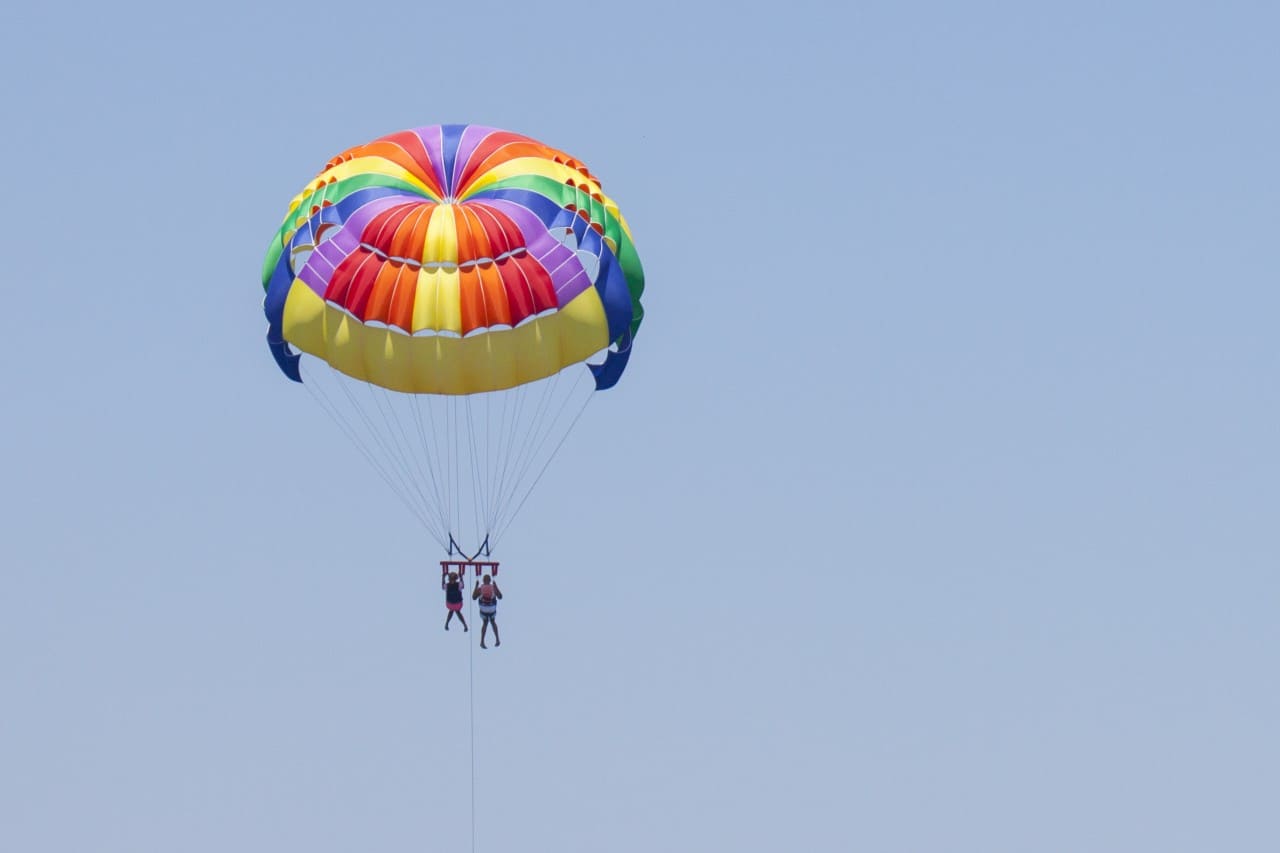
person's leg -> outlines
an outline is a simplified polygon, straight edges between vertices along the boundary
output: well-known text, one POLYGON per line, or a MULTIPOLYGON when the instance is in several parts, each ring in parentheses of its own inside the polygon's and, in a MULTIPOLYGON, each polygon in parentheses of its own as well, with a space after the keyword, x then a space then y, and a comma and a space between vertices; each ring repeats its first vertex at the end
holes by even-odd
POLYGON ((490 621, 492 625, 494 633, 495 639, 495 647, 501 645, 500 640, 498 628, 496 621, 496 617, 491 617, 490 621))
POLYGON ((490 620, 487 616, 482 616, 482 630, 480 642, 480 646, 482 649, 487 648, 485 641, 490 620))
POLYGON ((446 631, 449 630, 449 626, 452 619, 454 615, 454 611, 448 609, 446 620, 444 627, 446 631))
POLYGON ((465 618, 460 610, 457 613, 458 617, 464 628, 464 632, 470 631, 465 618))

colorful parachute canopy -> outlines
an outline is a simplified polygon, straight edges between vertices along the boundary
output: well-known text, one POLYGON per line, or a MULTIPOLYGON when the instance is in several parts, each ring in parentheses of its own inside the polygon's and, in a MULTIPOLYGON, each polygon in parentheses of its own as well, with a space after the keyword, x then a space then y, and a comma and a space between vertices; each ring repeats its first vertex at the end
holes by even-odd
POLYGON ((343 373, 389 389, 413 393, 466 394, 503 389, 540 379, 609 348, 604 364, 591 366, 599 389, 611 387, 621 375, 642 316, 643 273, 625 220, 586 167, 568 155, 519 134, 473 125, 443 125, 399 132, 351 149, 330 161, 293 201, 265 260, 263 275, 270 347, 284 373, 301 382, 294 348, 317 357, 343 373))
POLYGON ((265 259, 263 274, 269 348, 283 372, 306 388, 443 547, 469 555, 494 544, 525 500, 596 390, 610 388, 621 378, 642 316, 643 272, 625 221, 590 170, 570 156, 519 134, 473 125, 443 125, 398 132, 339 154, 294 199, 265 259))

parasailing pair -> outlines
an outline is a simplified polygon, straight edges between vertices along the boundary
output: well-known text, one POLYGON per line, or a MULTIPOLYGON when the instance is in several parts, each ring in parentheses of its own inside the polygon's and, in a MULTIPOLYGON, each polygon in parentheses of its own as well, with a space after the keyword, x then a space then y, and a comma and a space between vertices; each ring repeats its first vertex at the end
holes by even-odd
POLYGON ((643 271, 626 222, 593 173, 577 159, 525 136, 488 127, 454 124, 405 129, 338 154, 295 198, 268 251, 263 270, 269 348, 284 375, 305 386, 449 556, 441 570, 489 556, 596 391, 612 388, 624 373, 642 317, 643 271))

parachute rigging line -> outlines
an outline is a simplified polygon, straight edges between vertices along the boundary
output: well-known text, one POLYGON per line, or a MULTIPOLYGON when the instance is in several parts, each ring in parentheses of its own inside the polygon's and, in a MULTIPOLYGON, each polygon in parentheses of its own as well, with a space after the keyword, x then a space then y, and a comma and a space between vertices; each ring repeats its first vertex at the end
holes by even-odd
MULTIPOLYGON (((406 471, 408 466, 402 449, 394 443, 394 437, 387 422, 387 416, 383 414, 384 425, 387 425, 387 436, 383 435, 376 427, 365 407, 359 404, 348 382, 338 379, 337 383, 346 397, 350 408, 356 412, 365 424, 366 432, 378 447, 384 459, 390 464, 386 466, 397 473, 401 488, 401 500, 413 506, 419 506, 413 503, 413 493, 417 493, 423 507, 429 507, 418 485, 406 471), (398 458, 400 464, 395 464, 398 458)), ((417 510, 416 515, 421 519, 426 513, 417 510)), ((381 407, 377 406, 376 395, 374 395, 375 406, 382 412, 381 407)), ((438 534, 432 534, 439 541, 438 534)), ((365 383, 370 389, 374 387, 365 383)))
MULTIPOLYGON (((557 454, 578 423, 592 399, 594 399, 594 394, 588 394, 553 450, 544 462, 539 472, 525 491, 519 502, 515 507, 505 518, 494 536, 501 536, 517 515, 557 454)), ((542 447, 554 432, 554 425, 563 413, 572 397, 567 395, 551 427, 543 437, 538 450, 542 447)), ((536 452, 530 459, 526 466, 531 465, 536 457, 536 452)), ((510 499, 499 513, 499 517, 510 503, 510 499)), ((517 479, 517 483, 524 476, 523 472, 517 479)), ((574 388, 583 381, 580 377, 574 388)), ((514 492, 510 498, 514 499, 514 492)), ((495 528, 498 520, 495 519, 495 528)), ((589 375, 584 372, 583 376, 589 375)))
POLYGON ((313 398, 364 457, 369 464, 397 497, 423 525, 436 541, 443 545, 443 536, 419 507, 411 500, 402 482, 398 482, 360 437, 361 433, 353 427, 347 419, 343 417, 339 408, 334 405, 322 388, 313 383, 303 383, 313 398))

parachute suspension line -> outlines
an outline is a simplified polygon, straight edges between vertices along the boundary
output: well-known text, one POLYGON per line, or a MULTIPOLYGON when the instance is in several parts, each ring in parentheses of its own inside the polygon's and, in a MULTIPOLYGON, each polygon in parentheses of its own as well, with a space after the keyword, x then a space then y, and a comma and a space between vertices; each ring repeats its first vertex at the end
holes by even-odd
POLYGON ((491 475, 493 464, 492 407, 492 395, 486 394, 484 398, 484 437, 483 442, 485 459, 482 479, 484 483, 483 499, 484 525, 487 532, 492 532, 492 521, 491 510, 492 506, 491 475))
POLYGON ((303 382, 313 399, 338 427, 380 477, 437 542, 444 546, 444 538, 421 508, 413 502, 401 483, 397 481, 361 438, 360 434, 340 412, 323 388, 315 382, 303 382))
MULTIPOLYGON (((535 460, 542 445, 540 435, 546 422, 546 414, 556 396, 555 393, 564 372, 558 374, 543 387, 541 396, 527 425, 521 430, 523 434, 520 450, 512 456, 514 475, 510 494, 504 493, 503 501, 498 511, 499 518, 514 499, 535 460)), ((569 396, 563 401, 567 403, 569 396)), ((552 420, 551 427, 556 422, 552 420)))
POLYGON ((516 444, 517 426, 520 422, 520 413, 525 410, 525 401, 529 395, 529 386, 520 386, 514 390, 515 396, 509 411, 511 418, 503 424, 502 431, 503 442, 499 442, 498 452, 499 458, 502 462, 502 469, 498 474, 498 488, 494 490, 495 499, 500 505, 503 495, 507 490, 507 475, 511 467, 512 447, 516 444))
POLYGON ((513 509, 506 513, 500 524, 500 529, 505 530, 521 509, 575 428, 589 404, 595 397, 593 379, 588 371, 584 370, 570 388, 569 393, 564 397, 556 414, 543 434, 539 447, 529 459, 528 464, 533 464, 549 441, 559 432, 560 438, 546 455, 536 475, 525 490, 513 509), (569 408, 575 394, 580 393, 584 387, 586 392, 576 410, 569 408), (563 419, 567 421, 567 425, 561 429, 557 426, 563 419))
POLYGON ((490 491, 493 507, 490 513, 496 513, 496 508, 501 492, 501 478, 505 471, 507 437, 512 434, 511 423, 509 419, 511 412, 519 398, 517 391, 503 396, 503 404, 499 427, 497 446, 495 450, 495 463, 490 491))
POLYGON ((473 397, 468 395, 465 399, 466 405, 466 419, 468 430, 468 442, 471 463, 470 468, 471 475, 473 520, 476 527, 475 534, 475 541, 480 542, 491 531, 479 529, 486 523, 482 501, 483 496, 481 490, 482 484, 481 473, 477 458, 477 441, 473 413, 473 397))
MULTIPOLYGON (((405 473, 405 467, 402 453, 393 453, 397 448, 387 440, 395 441, 388 428, 388 435, 384 435, 369 416, 365 408, 358 402, 347 381, 337 376, 337 383, 347 398, 350 408, 355 411, 363 422, 367 433, 377 445, 385 458, 390 462, 394 462, 396 456, 400 456, 402 465, 398 466, 393 465, 387 466, 394 470, 401 485, 407 500, 412 500, 412 495, 415 489, 409 478, 405 473)), ((384 425, 387 419, 383 414, 384 425)))
POLYGON ((461 444, 467 439, 462 426, 464 422, 464 401, 460 398, 454 398, 454 413, 453 428, 455 440, 455 461, 457 476, 455 487, 456 520, 455 525, 461 533, 464 523, 467 519, 465 513, 466 488, 465 484, 469 471, 465 469, 468 458, 461 444))
MULTIPOLYGON (((508 489, 507 482, 514 467, 513 462, 515 455, 513 451, 518 435, 526 402, 529 395, 529 385, 517 387, 511 420, 503 426, 503 434, 506 440, 500 451, 502 467, 495 493, 495 517, 500 515, 503 498, 508 489)), ((514 482, 510 488, 515 488, 514 482)))
POLYGON ((429 508, 431 504, 430 500, 423 490, 423 485, 427 479, 418 453, 414 452, 414 444, 407 434, 403 420, 396 411, 387 391, 370 383, 366 383, 387 427, 392 443, 396 446, 405 468, 408 468, 411 459, 418 476, 409 478, 424 507, 429 508), (396 431, 399 433, 400 441, 396 441, 396 431))
POLYGON ((459 554, 485 553, 509 527, 580 419, 592 392, 589 372, 578 365, 531 383, 493 392, 459 395, 404 394, 327 369, 305 383, 309 392, 393 492, 441 546, 459 554))
POLYGON ((461 468, 462 461, 458 446, 460 436, 458 404, 455 397, 450 396, 447 403, 449 415, 450 458, 453 464, 451 487, 453 503, 450 519, 450 532, 457 528, 460 536, 461 532, 462 511, 461 506, 461 485, 462 481, 461 468))
MULTIPOLYGON (((449 464, 449 457, 442 452, 439 438, 441 431, 436 422, 436 407, 432 405, 428 398, 427 411, 431 426, 430 433, 436 466, 439 471, 439 477, 443 491, 441 498, 436 505, 437 511, 447 532, 449 527, 447 519, 448 509, 450 505, 449 480, 450 473, 449 464)), ((445 452, 448 448, 448 429, 445 433, 445 452)))
POLYGON ((441 419, 443 423, 443 445, 444 454, 441 460, 445 474, 444 503, 441 508, 442 515, 446 518, 446 527, 449 536, 453 539, 454 531, 454 499, 455 469, 454 438, 452 427, 452 397, 444 399, 441 409, 441 419))
POLYGON ((491 484, 489 489, 490 505, 489 514, 493 515, 493 508, 500 500, 510 454, 509 449, 513 439, 515 425, 518 420, 518 414, 526 389, 524 385, 506 391, 502 399, 502 409, 498 431, 498 438, 495 449, 495 462, 491 477, 491 484))
POLYGON ((541 394, 535 405, 527 427, 522 432, 520 447, 512 458, 512 462, 515 467, 515 474, 512 484, 512 490, 517 490, 528 467, 526 463, 533 447, 536 434, 539 429, 550 399, 554 396, 555 390, 563 373, 558 373, 541 387, 541 394))
POLYGON ((424 490, 425 478, 412 442, 405 431, 403 423, 386 391, 370 383, 366 383, 370 400, 381 418, 384 426, 387 446, 395 453, 393 461, 398 460, 397 468, 421 503, 425 514, 430 515, 431 502, 424 490))
POLYGON ((303 385, 316 403, 324 411, 365 458, 398 498, 416 515, 420 516, 420 512, 380 461, 360 438, 359 434, 328 397, 324 390, 314 382, 302 382, 303 385))
POLYGON ((577 380, 564 395, 555 416, 548 421, 547 414, 554 405, 561 380, 566 373, 557 374, 553 383, 546 391, 526 437, 527 450, 523 452, 523 464, 518 476, 517 482, 522 482, 541 451, 572 396, 573 392, 587 372, 578 373, 577 380))
MULTIPOLYGON (((494 404, 493 395, 486 395, 486 451, 488 459, 486 466, 486 526, 492 533, 495 520, 495 514, 496 498, 494 494, 494 473, 497 467, 495 428, 493 414, 494 404)), ((501 436, 500 430, 496 435, 501 436)))
MULTIPOLYGON (((588 405, 595 396, 594 392, 588 392, 563 434, 543 463, 537 475, 527 488, 513 510, 502 519, 496 536, 502 535, 523 506, 551 463, 558 453, 584 413, 588 405)), ((551 426, 558 422, 573 395, 569 393, 563 402, 551 426)), ((588 371, 583 371, 571 389, 571 392, 576 391, 585 377, 590 375, 588 371)), ((543 438, 543 445, 554 433, 554 429, 550 427, 543 438)))
POLYGON ((425 463, 426 477, 419 477, 423 488, 429 492, 428 499, 429 509, 439 521, 441 528, 448 532, 448 526, 443 511, 441 484, 443 474, 438 452, 433 452, 433 448, 436 444, 434 435, 428 434, 422 411, 422 394, 407 394, 409 399, 406 406, 413 421, 413 431, 417 438, 405 437, 418 463, 418 469, 421 475, 425 463))
POLYGON ((486 487, 490 455, 489 446, 488 417, 489 401, 487 396, 482 399, 474 399, 469 410, 474 409, 476 428, 472 445, 476 447, 478 463, 473 466, 473 475, 475 483, 476 509, 476 520, 479 527, 478 540, 485 541, 492 532, 487 514, 489 496, 486 487), (484 418, 482 422, 480 410, 482 405, 484 409, 484 418))
POLYGON ((416 394, 412 396, 413 401, 412 410, 417 430, 421 455, 426 458, 434 501, 434 505, 437 509, 437 514, 442 505, 440 487, 437 481, 436 466, 436 454, 432 454, 432 443, 435 437, 429 442, 423 420, 421 402, 422 396, 416 394))
POLYGON ((406 504, 414 508, 414 514, 421 519, 431 519, 430 523, 425 523, 428 530, 437 541, 441 541, 443 535, 441 526, 431 513, 431 505, 409 468, 405 449, 396 439, 395 432, 391 425, 394 413, 390 419, 378 403, 374 386, 368 385, 370 398, 378 409, 385 428, 385 432, 378 429, 365 406, 359 403, 350 387, 351 382, 343 377, 336 377, 348 399, 350 408, 356 412, 364 423, 366 432, 381 453, 379 464, 394 473, 396 481, 400 484, 397 490, 406 504))

